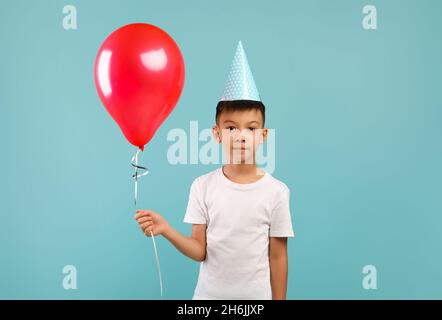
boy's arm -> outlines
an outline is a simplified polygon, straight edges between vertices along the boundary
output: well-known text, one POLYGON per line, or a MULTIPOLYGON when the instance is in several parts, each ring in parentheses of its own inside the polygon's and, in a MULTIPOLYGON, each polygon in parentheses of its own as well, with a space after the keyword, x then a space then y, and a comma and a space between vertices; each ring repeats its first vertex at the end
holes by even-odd
POLYGON ((180 252, 194 260, 199 261, 204 261, 206 257, 206 224, 192 224, 192 237, 187 237, 171 227, 167 228, 163 234, 163 236, 171 242, 180 252))
POLYGON ((136 213, 135 218, 146 236, 150 236, 151 231, 155 237, 157 235, 162 235, 167 239, 181 252, 185 255, 194 260, 199 261, 205 260, 206 254, 206 224, 193 224, 191 238, 182 234, 169 225, 167 221, 159 213, 149 210, 138 210, 136 213))
POLYGON ((287 237, 270 237, 270 250, 269 254, 270 272, 270 276, 272 292, 272 300, 285 300, 286 296, 288 271, 287 242, 287 237))

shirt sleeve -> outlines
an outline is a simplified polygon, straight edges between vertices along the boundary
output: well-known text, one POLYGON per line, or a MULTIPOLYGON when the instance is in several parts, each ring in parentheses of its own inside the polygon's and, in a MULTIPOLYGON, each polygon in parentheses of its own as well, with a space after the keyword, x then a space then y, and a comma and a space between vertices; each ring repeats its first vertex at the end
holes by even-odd
POLYGON ((199 224, 207 224, 207 209, 203 197, 203 191, 200 185, 200 181, 197 179, 195 179, 192 184, 190 188, 188 203, 186 211, 184 218, 184 223, 199 224))
POLYGON ((279 199, 276 203, 271 213, 270 226, 269 237, 295 237, 294 232, 292 226, 290 208, 290 190, 286 187, 285 187, 279 199))

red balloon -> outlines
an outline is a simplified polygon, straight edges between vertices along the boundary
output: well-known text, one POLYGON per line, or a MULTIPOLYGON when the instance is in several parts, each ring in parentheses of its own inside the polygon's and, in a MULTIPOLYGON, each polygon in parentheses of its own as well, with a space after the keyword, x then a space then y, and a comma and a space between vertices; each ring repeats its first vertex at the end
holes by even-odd
POLYGON ((159 127, 174 108, 182 92, 185 76, 185 68, 183 58, 179 48, 173 39, 163 30, 153 25, 141 23, 125 25, 113 32, 104 42, 98 52, 95 63, 94 74, 96 88, 100 99, 111 116, 117 123, 128 141, 143 150, 145 145, 150 141, 159 127))

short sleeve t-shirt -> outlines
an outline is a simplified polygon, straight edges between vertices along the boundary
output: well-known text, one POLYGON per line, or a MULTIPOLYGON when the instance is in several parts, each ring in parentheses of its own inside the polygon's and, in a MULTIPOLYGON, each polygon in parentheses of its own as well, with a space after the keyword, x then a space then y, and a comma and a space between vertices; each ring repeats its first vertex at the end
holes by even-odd
POLYGON ((269 251, 269 237, 294 237, 290 212, 290 191, 285 184, 264 171, 264 175, 256 182, 245 184, 236 183, 225 177, 222 167, 197 178, 192 183, 186 212, 184 218, 184 222, 194 224, 206 224, 206 259, 200 263, 200 267, 197 285, 195 289, 193 299, 272 299, 270 280, 269 251))

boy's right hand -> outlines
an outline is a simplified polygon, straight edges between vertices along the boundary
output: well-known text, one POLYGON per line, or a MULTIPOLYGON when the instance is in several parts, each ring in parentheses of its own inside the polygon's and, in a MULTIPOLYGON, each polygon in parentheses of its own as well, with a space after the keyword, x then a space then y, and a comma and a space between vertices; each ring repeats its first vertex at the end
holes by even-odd
POLYGON ((146 236, 150 237, 152 232, 154 236, 158 235, 162 235, 166 232, 169 227, 168 223, 159 213, 149 210, 137 210, 134 217, 140 226, 142 231, 146 236))

